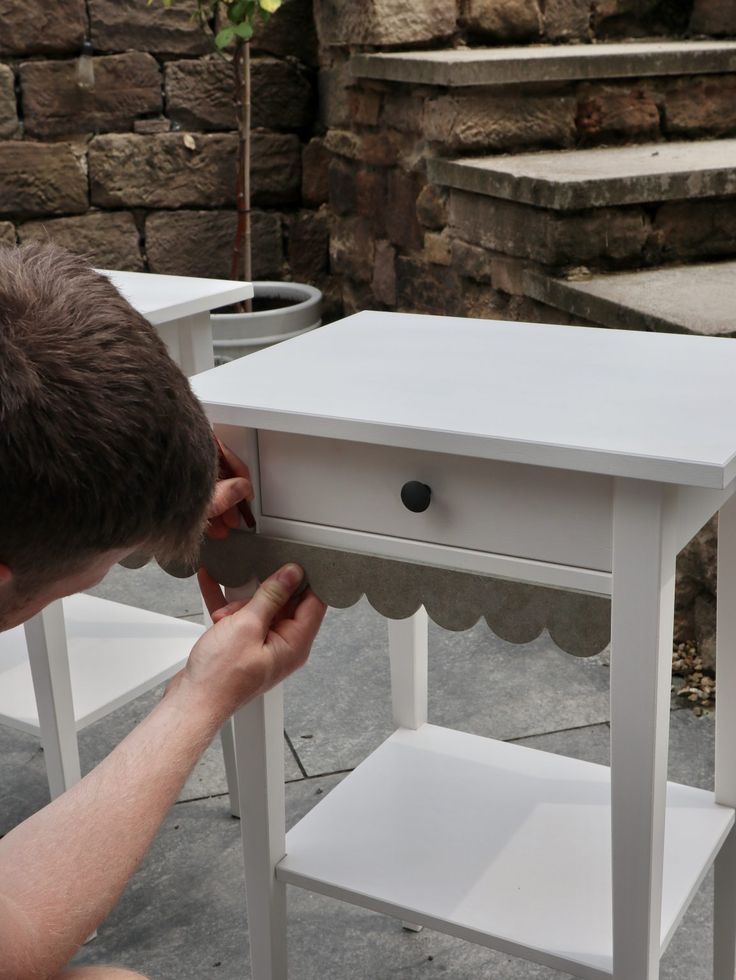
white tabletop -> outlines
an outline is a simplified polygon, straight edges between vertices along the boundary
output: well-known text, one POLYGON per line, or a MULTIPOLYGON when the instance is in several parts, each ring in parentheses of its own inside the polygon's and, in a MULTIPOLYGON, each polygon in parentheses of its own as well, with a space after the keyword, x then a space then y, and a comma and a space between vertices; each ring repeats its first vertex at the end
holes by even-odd
POLYGON ((736 344, 731 339, 375 312, 365 312, 200 375, 193 386, 214 422, 243 424, 278 430, 721 489, 736 477, 736 344))
POLYGON ((221 306, 251 298, 253 294, 253 287, 250 283, 227 280, 210 279, 98 269, 97 271, 108 277, 132 306, 147 318, 151 324, 156 325, 193 314, 210 311, 221 306))

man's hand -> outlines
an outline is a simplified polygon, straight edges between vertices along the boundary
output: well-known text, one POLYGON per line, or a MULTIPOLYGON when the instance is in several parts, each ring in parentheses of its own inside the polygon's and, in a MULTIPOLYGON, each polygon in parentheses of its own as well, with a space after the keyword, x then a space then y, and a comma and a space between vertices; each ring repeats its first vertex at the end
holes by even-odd
POLYGON ((223 444, 218 443, 232 476, 221 478, 217 482, 207 515, 208 519, 207 535, 211 537, 221 539, 226 537, 230 530, 240 526, 240 517, 236 505, 243 500, 251 501, 254 495, 248 467, 223 444))
POLYGON ((239 707, 273 687, 306 662, 313 642, 324 617, 326 606, 308 589, 298 597, 294 595, 304 575, 298 565, 288 564, 265 581, 249 601, 226 604, 218 585, 204 572, 200 572, 200 583, 214 624, 196 644, 184 669, 173 679, 170 689, 182 694, 187 692, 207 701, 223 722, 239 707))

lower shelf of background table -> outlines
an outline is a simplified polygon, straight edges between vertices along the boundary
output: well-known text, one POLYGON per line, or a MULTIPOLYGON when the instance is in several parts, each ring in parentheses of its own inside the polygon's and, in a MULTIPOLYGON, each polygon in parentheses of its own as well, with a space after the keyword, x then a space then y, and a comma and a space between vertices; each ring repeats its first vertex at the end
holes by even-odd
MULTIPOLYGON (((83 728, 172 676, 185 661, 192 647, 203 631, 202 626, 144 610, 81 594, 63 600, 72 691, 77 729, 83 728)), ((0 722, 33 734, 39 734, 38 716, 24 632, 21 626, 0 635, 0 722)))
MULTIPOLYGON (((287 834, 287 854, 277 867, 278 879, 530 959, 582 977, 597 978, 610 975, 612 967, 610 843, 610 770, 606 767, 428 725, 416 731, 398 730, 287 834)), ((663 951, 734 821, 734 810, 715 804, 712 793, 670 783, 667 795, 662 941, 663 951)))

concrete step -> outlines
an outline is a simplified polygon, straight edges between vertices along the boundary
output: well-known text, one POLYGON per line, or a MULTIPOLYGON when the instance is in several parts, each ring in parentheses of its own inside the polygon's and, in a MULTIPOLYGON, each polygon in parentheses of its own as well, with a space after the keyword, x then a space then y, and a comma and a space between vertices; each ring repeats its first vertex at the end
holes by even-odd
POLYGON ((624 273, 600 275, 574 280, 557 279, 538 273, 527 273, 525 280, 525 293, 534 299, 588 321, 608 327, 617 328, 689 333, 710 336, 736 336, 736 260, 714 263, 671 267, 624 273))
POLYGON ((458 160, 434 159, 428 161, 428 176, 433 183, 481 195, 562 211, 723 196, 736 194, 736 138, 696 142, 652 143, 610 148, 530 153, 501 156, 463 158, 458 160))
POLYGON ((355 55, 351 61, 351 72, 357 78, 447 87, 491 86, 536 82, 571 81, 593 79, 705 74, 736 71, 736 41, 659 41, 523 47, 471 48, 429 51, 410 51, 355 55))

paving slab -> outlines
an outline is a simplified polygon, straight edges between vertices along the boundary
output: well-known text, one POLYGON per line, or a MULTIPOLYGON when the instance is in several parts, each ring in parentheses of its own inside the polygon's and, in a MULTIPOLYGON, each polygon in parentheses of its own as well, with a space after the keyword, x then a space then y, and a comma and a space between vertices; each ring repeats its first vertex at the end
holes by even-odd
POLYGON ((728 72, 736 69, 736 41, 641 41, 637 42, 485 48, 466 48, 430 51, 410 51, 356 55, 350 60, 353 77, 448 87, 503 85, 516 83, 728 72))
POLYGON ((736 261, 721 262, 679 266, 625 273, 598 275, 578 280, 557 279, 536 273, 525 276, 524 290, 530 297, 607 327, 685 333, 710 336, 736 336, 736 261))
POLYGON ((556 210, 573 210, 730 195, 736 194, 736 138, 695 142, 680 141, 578 150, 564 150, 496 156, 462 158, 455 160, 437 158, 428 161, 428 175, 431 182, 470 192, 556 210))
MULTIPOLYGON (((467 632, 451 633, 430 623, 429 721, 477 734, 508 739, 608 720, 608 669, 605 655, 581 660, 561 652, 545 634, 527 646, 516 646, 500 640, 482 623, 467 632)), ((307 666, 287 680, 285 690, 285 725, 307 775, 352 769, 392 732, 387 624, 364 600, 347 610, 329 610, 307 666)))

